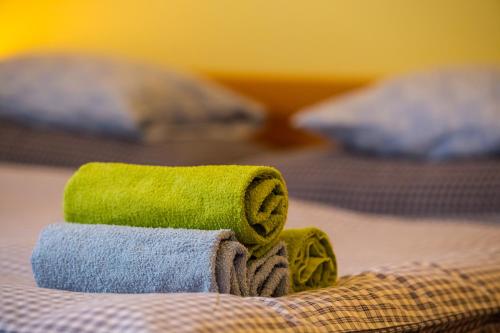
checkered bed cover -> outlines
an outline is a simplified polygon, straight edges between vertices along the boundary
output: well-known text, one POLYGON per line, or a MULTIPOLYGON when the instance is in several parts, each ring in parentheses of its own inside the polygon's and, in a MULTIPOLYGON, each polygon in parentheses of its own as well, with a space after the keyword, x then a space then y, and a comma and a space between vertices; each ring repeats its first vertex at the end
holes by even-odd
POLYGON ((411 332, 415 331, 440 332, 498 331, 500 327, 500 249, 483 250, 460 257, 453 256, 434 261, 412 262, 403 265, 380 267, 353 275, 343 276, 334 287, 295 294, 280 298, 243 298, 234 296, 205 293, 194 294, 153 294, 131 295, 77 293, 39 288, 34 286, 29 260, 31 245, 16 245, 2 246, 0 260, 0 332, 211 332, 232 331, 243 332, 266 331, 315 332, 373 332, 411 332))
POLYGON ((247 159, 243 163, 275 166, 281 171, 287 182, 290 196, 295 198, 328 204, 334 206, 363 212, 409 216, 443 216, 472 217, 485 216, 489 214, 500 214, 500 157, 446 162, 431 162, 403 159, 370 157, 333 151, 326 149, 307 149, 302 151, 279 154, 263 154, 247 159))
POLYGON ((85 163, 95 161, 117 162, 162 165, 191 165, 206 164, 229 163, 241 158, 258 154, 266 150, 263 146, 249 141, 209 140, 173 141, 153 144, 149 144, 80 134, 74 134, 53 130, 33 129, 5 121, 0 118, 0 161, 58 166, 77 167, 85 163))
POLYGON ((221 332, 287 331, 294 332, 407 332, 420 331, 437 332, 500 331, 500 225, 474 221, 409 219, 347 212, 323 205, 291 200, 286 228, 293 228, 314 225, 326 231, 332 240, 339 264, 340 279, 336 285, 325 289, 294 294, 279 298, 246 298, 215 294, 147 294, 133 295, 77 293, 37 288, 33 279, 29 259, 36 236, 45 223, 52 223, 60 210, 60 192, 71 172, 59 169, 45 169, 10 166, 2 166, 0 170, 0 252, 0 332, 221 332))
POLYGON ((210 332, 231 331, 246 332, 274 330, 296 332, 350 332, 354 331, 401 332, 424 331, 433 332, 446 331, 467 332, 473 330, 495 329, 500 311, 500 282, 499 251, 472 255, 468 258, 460 258, 460 264, 453 260, 443 260, 439 262, 417 262, 397 267, 383 267, 351 276, 343 276, 334 287, 313 291, 299 293, 280 298, 243 298, 229 295, 209 294, 156 294, 128 295, 75 293, 38 288, 33 285, 30 268, 26 263, 29 252, 26 247, 11 246, 2 248, 0 287, 0 332, 180 332, 189 331, 210 332))

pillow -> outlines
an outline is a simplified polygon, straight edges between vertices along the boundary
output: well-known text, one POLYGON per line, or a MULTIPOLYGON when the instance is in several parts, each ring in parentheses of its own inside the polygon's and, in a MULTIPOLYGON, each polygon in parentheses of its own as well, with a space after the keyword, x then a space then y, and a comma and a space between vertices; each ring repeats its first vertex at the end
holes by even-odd
POLYGON ((293 120, 296 126, 320 133, 344 143, 346 147, 367 152, 385 155, 408 155, 422 158, 441 159, 493 153, 500 151, 500 69, 483 67, 458 67, 408 75, 382 82, 376 86, 359 91, 342 98, 325 102, 307 109, 297 115, 293 120))
POLYGON ((204 80, 169 70, 163 70, 150 66, 96 56, 64 54, 21 55, 0 62, 0 117, 25 124, 52 128, 54 127, 87 133, 109 135, 137 139, 145 137, 148 141, 194 139, 219 137, 230 139, 247 135, 258 127, 263 119, 263 112, 260 106, 217 85, 204 80))

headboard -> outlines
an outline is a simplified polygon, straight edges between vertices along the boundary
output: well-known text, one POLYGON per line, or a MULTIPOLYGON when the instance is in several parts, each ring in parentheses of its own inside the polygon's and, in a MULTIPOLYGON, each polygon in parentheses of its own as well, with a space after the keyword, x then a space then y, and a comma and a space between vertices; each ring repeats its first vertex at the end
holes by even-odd
POLYGON ((259 101, 268 108, 268 120, 264 129, 258 134, 256 139, 277 148, 285 148, 308 145, 318 145, 324 143, 324 139, 312 134, 293 128, 290 124, 290 117, 301 108, 331 97, 337 96, 369 84, 371 80, 367 79, 288 78, 258 76, 211 74, 210 77, 231 89, 259 101))

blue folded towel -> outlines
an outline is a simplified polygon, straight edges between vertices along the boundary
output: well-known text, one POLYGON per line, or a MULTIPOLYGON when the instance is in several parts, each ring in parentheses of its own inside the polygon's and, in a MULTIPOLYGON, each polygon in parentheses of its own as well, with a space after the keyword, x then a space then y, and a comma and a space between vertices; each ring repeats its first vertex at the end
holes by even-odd
POLYGON ((152 228, 64 223, 51 224, 43 230, 32 254, 32 266, 35 279, 39 287, 85 292, 141 293, 168 292, 219 292, 245 296, 249 294, 246 268, 248 257, 248 253, 245 247, 237 241, 232 231, 226 230, 216 230, 212 231, 162 228, 152 228))
POLYGON ((287 294, 290 287, 290 274, 285 243, 281 241, 262 257, 258 259, 253 259, 249 261, 247 266, 248 270, 248 284, 250 296, 279 297, 287 294))

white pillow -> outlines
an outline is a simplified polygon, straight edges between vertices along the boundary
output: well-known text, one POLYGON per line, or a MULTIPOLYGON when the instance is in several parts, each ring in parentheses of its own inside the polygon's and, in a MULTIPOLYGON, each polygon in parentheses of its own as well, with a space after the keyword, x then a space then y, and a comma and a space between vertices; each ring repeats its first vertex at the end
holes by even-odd
POLYGON ((264 116, 263 109, 257 104, 207 80, 172 71, 126 61, 87 55, 63 54, 33 54, 14 57, 0 62, 0 117, 33 126, 54 127, 76 131, 126 137, 136 139, 144 137, 151 140, 180 139, 202 139, 218 137, 229 139, 245 136, 261 126, 264 116))
POLYGON ((308 129, 344 143, 348 148, 384 155, 406 155, 434 159, 441 159, 500 152, 500 69, 491 67, 459 67, 412 74, 384 81, 372 87, 305 109, 294 118, 294 124, 298 127, 308 129))

